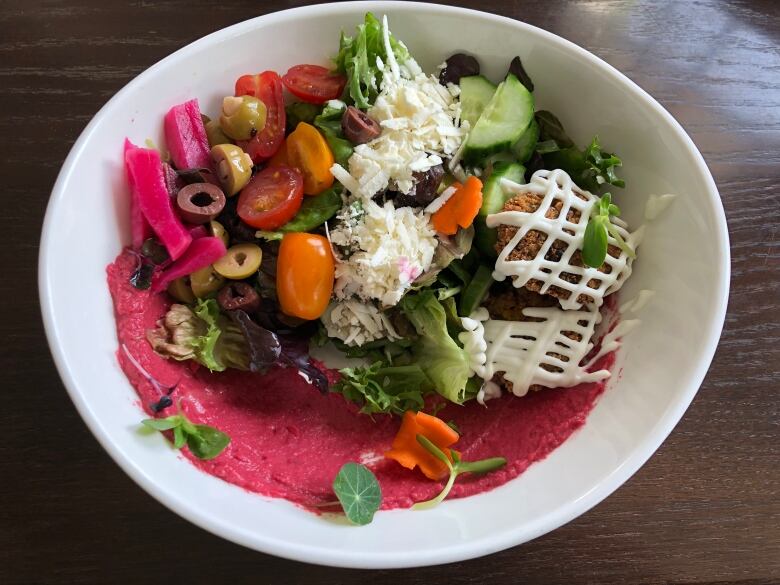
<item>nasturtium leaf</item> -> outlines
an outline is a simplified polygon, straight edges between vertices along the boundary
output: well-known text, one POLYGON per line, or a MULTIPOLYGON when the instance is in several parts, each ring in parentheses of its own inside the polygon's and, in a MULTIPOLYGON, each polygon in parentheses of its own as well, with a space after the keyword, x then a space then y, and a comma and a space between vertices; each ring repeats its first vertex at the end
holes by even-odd
POLYGON ((333 483, 333 490, 341 504, 347 518, 353 523, 359 525, 365 525, 371 522, 381 503, 381 489, 375 476, 365 465, 349 462, 342 466, 333 483))

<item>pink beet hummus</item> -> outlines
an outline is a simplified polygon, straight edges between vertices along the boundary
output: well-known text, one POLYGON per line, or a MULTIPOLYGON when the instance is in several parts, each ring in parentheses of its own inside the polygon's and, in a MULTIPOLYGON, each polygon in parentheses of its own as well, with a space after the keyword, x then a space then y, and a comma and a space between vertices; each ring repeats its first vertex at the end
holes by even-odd
MULTIPOLYGON (((203 471, 265 496, 283 498, 308 508, 334 500, 331 484, 342 464, 351 461, 368 463, 382 486, 382 509, 408 507, 414 502, 432 498, 442 486, 381 456, 390 446, 399 426, 399 418, 386 415, 359 415, 357 407, 336 394, 323 395, 291 369, 276 368, 265 375, 230 370, 218 373, 158 356, 147 342, 146 331, 155 327, 170 305, 168 295, 137 290, 128 283, 136 261, 130 252, 124 252, 107 268, 109 288, 114 301, 120 349, 117 353, 120 365, 137 392, 144 409, 151 415, 150 404, 158 401, 162 394, 133 365, 121 345, 163 386, 177 386, 171 396, 193 422, 212 425, 232 437, 229 446, 212 461, 194 459, 185 448, 181 452, 203 471)), ((488 408, 472 402, 462 407, 451 405, 439 413, 440 418, 455 420, 463 435, 456 446, 466 461, 503 455, 508 462, 504 468, 483 477, 460 477, 449 497, 463 497, 490 490, 521 474, 533 463, 544 458, 582 425, 604 387, 604 382, 536 392, 521 399, 510 396, 488 402, 488 408)), ((609 353, 596 367, 610 369, 615 357, 609 353)), ((175 406, 162 411, 163 416, 176 413, 175 406)), ((338 374, 328 372, 332 381, 338 374)))

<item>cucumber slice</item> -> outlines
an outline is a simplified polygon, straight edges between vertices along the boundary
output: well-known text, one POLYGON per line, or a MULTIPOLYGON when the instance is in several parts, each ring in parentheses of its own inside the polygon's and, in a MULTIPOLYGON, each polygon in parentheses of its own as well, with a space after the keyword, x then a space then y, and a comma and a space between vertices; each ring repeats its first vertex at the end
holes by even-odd
POLYGON ((514 75, 510 74, 499 86, 467 137, 463 155, 464 161, 469 164, 478 164, 492 154, 508 149, 520 139, 533 118, 534 108, 533 96, 514 75))
POLYGON ((496 228, 487 228, 485 221, 486 217, 491 214, 498 213, 512 194, 505 193, 500 184, 501 179, 505 178, 520 183, 524 182, 525 169, 522 164, 501 162, 495 164, 493 171, 486 181, 483 187, 483 201, 482 206, 474 222, 475 230, 475 236, 474 243, 479 251, 490 258, 495 258, 497 255, 494 247, 497 240, 496 228))
POLYGON ((460 87, 461 119, 469 122, 471 128, 473 128, 484 109, 494 95, 497 86, 481 75, 462 77, 460 80, 460 87))
POLYGON ((535 118, 532 118, 530 124, 521 137, 512 147, 512 151, 517 158, 517 162, 524 163, 530 159, 535 149, 539 136, 540 129, 538 123, 535 118))

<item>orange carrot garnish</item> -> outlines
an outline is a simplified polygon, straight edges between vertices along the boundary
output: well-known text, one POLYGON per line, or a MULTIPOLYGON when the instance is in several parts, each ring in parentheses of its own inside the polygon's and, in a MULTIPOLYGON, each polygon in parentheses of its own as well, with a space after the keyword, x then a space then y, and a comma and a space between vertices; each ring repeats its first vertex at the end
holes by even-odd
POLYGON ((450 446, 457 442, 459 435, 441 419, 421 412, 407 411, 403 417, 401 426, 392 444, 392 448, 384 456, 396 461, 403 466, 409 469, 419 468, 426 477, 435 480, 441 479, 448 474, 448 466, 418 442, 417 436, 422 435, 434 444, 452 460, 450 446))
POLYGON ((439 232, 446 235, 454 235, 459 227, 466 228, 472 224, 482 205, 482 183, 476 176, 470 176, 445 203, 441 208, 432 215, 432 222, 435 229, 439 232))

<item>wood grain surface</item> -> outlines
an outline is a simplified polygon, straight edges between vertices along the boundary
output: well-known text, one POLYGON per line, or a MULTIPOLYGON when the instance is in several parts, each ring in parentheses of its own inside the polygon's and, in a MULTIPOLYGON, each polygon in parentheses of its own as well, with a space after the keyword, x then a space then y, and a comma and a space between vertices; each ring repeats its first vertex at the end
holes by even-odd
POLYGON ((38 240, 44 211, 55 177, 74 140, 102 104, 143 69, 194 39, 241 20, 306 2, 171 0, 0 0, 0 163, 2 183, 0 366, 3 373, 0 454, 0 583, 316 583, 501 584, 520 583, 583 584, 756 584, 780 583, 780 317, 780 190, 780 2, 697 0, 495 0, 458 3, 524 20, 578 43, 626 73, 659 100, 683 124, 705 156, 721 192, 728 219, 733 257, 732 295, 723 338, 709 374, 688 413, 659 451, 631 480, 599 506, 559 530, 519 547, 475 561, 417 570, 364 572, 321 568, 274 558, 230 544, 180 519, 138 488, 107 456, 79 418, 56 373, 43 335, 36 288, 38 240))

